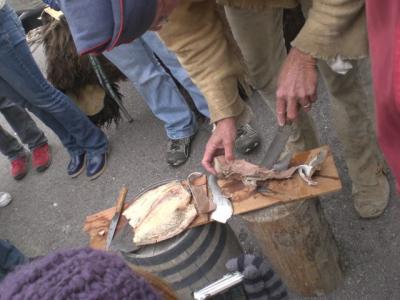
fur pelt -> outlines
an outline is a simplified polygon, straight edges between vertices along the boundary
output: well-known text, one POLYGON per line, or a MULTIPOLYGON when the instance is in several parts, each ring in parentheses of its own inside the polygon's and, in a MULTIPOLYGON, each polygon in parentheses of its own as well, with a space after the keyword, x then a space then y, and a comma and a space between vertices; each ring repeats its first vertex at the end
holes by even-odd
MULTIPOLYGON (((41 32, 44 50, 47 60, 47 69, 46 67, 47 78, 56 88, 66 93, 75 93, 87 85, 99 85, 98 79, 87 56, 79 56, 77 52, 65 18, 61 17, 59 21, 54 19, 46 13, 42 13, 42 20, 43 24, 41 32)), ((113 122, 118 123, 121 117, 118 106, 107 93, 104 99, 104 108, 97 114, 89 118, 98 126, 109 125, 113 122)), ((126 80, 126 77, 112 64, 101 54, 98 58, 104 71, 116 93, 120 96, 119 89, 117 81, 126 80)))

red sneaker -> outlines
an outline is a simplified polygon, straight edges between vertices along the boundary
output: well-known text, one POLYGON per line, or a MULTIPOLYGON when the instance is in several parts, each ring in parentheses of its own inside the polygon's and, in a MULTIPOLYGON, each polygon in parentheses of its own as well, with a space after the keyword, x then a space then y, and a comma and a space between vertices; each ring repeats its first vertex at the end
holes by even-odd
POLYGON ((32 164, 35 169, 39 172, 43 172, 44 171, 50 166, 51 162, 52 159, 49 145, 46 143, 32 150, 32 164))
POLYGON ((14 158, 11 162, 11 173, 14 179, 19 180, 23 178, 27 173, 28 169, 27 168, 28 158, 25 154, 24 156, 20 156, 15 159, 14 158))

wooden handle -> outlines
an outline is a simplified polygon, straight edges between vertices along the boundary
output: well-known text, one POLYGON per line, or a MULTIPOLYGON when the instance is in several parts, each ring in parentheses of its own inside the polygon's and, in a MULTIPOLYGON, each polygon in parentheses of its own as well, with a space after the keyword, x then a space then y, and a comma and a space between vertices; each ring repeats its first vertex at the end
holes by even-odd
POLYGON ((128 190, 125 186, 120 190, 119 196, 116 203, 116 213, 121 213, 123 209, 124 205, 124 203, 128 190))

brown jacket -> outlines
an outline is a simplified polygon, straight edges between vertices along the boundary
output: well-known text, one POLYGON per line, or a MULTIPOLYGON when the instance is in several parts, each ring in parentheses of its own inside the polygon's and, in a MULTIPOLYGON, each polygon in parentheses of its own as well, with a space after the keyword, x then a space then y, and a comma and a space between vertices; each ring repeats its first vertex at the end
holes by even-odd
MULTIPOLYGON (((180 4, 171 16, 169 22, 159 34, 167 46, 177 53, 179 59, 206 98, 208 103, 212 122, 226 118, 240 116, 245 110, 245 106, 239 97, 237 90, 237 82, 241 78, 243 71, 227 41, 222 25, 222 21, 216 11, 216 4, 214 0, 181 0, 180 4)), ((222 3, 240 8, 260 10, 270 7, 293 7, 300 3, 305 13, 308 17, 304 26, 298 35, 292 43, 293 46, 320 59, 336 58, 339 54, 342 58, 361 58, 367 56, 368 49, 365 25, 364 0, 217 0, 222 3)))

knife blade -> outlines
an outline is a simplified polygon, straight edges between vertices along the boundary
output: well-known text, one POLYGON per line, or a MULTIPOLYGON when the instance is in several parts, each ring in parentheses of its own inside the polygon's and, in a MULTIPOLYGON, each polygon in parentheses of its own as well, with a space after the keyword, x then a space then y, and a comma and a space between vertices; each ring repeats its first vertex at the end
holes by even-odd
POLYGON ((287 142, 289 138, 292 133, 292 124, 286 124, 286 125, 278 127, 274 137, 267 150, 265 153, 264 157, 261 162, 260 165, 268 169, 272 169, 275 163, 276 163, 284 149, 287 142))
POLYGON ((120 192, 118 198, 116 202, 116 207, 115 205, 116 210, 114 215, 110 223, 106 242, 106 250, 108 250, 111 244, 114 235, 123 209, 126 196, 126 195, 128 191, 126 187, 123 187, 120 192))

